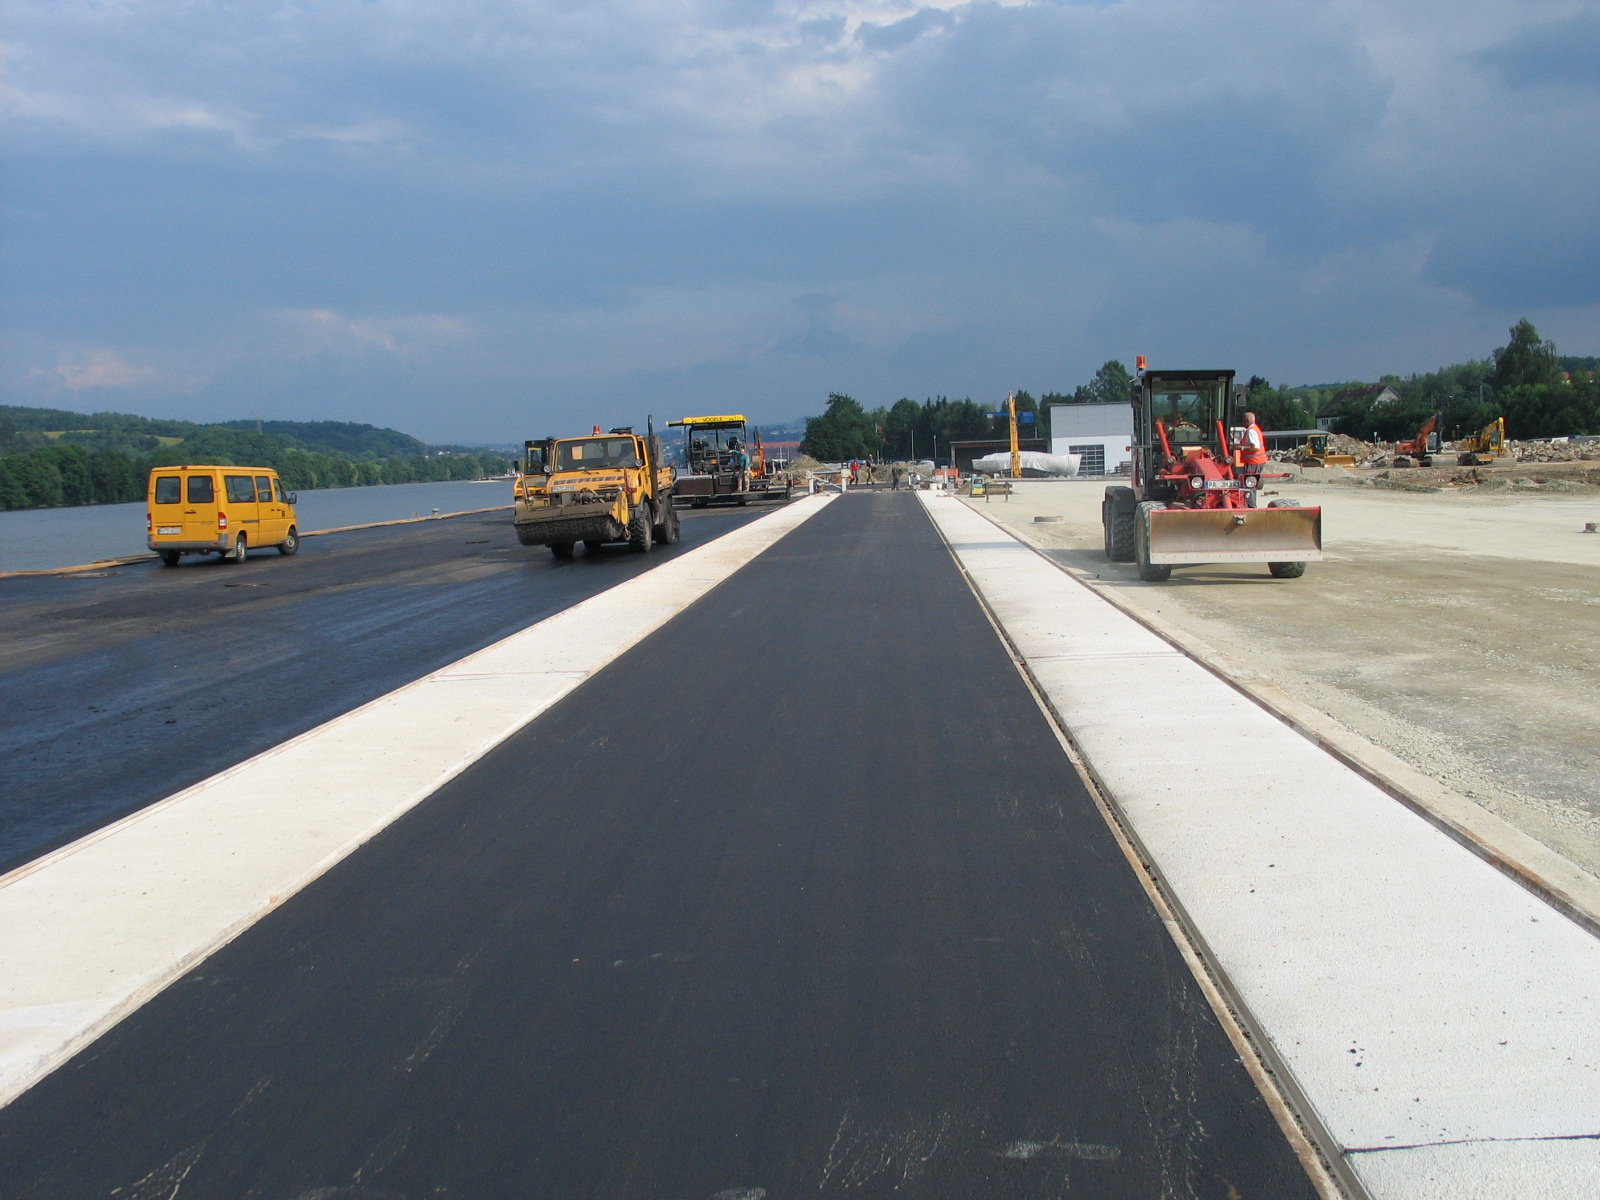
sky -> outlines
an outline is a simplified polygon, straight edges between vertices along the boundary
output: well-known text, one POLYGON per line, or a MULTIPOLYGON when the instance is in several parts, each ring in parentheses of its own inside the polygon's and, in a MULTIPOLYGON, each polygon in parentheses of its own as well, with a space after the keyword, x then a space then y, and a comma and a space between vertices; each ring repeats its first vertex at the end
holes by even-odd
POLYGON ((1600 354, 1600 0, 1149 0, 916 4, 889 0, 10 0, 0 8, 0 403, 211 420, 251 417, 372 422, 437 442, 503 442, 697 413, 738 411, 769 424, 819 412, 835 390, 871 406, 938 395, 997 401, 1010 390, 1071 391, 1105 361, 1231 368, 1284 384, 1377 379, 1489 354, 1524 315, 1567 354, 1600 354))

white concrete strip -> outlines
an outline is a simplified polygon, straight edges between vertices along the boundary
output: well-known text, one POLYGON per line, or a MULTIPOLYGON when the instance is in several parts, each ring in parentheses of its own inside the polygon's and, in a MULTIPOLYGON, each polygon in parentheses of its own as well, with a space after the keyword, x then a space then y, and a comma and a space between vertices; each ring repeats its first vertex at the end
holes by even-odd
POLYGON ((1600 1195, 1600 941, 991 523, 952 498, 918 495, 1239 997, 1373 1196, 1395 1200, 1600 1195))
POLYGON ((8 1102, 189 969, 360 846, 443 784, 820 510, 827 497, 799 500, 0 878, 0 1105, 8 1102))

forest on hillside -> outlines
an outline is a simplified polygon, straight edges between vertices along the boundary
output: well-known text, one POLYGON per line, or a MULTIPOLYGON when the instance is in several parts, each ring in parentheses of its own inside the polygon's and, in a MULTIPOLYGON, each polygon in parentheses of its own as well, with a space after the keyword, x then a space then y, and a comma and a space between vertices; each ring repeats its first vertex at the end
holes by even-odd
POLYGON ((355 423, 236 420, 211 425, 114 413, 83 414, 64 410, 0 406, 0 510, 142 501, 151 468, 189 463, 268 466, 276 469, 291 490, 396 483, 480 479, 510 470, 510 458, 462 449, 437 449, 398 431, 355 423))
MULTIPOLYGON (((1600 357, 1562 357, 1526 318, 1511 328, 1508 342, 1483 359, 1454 364, 1426 374, 1385 375, 1373 383, 1391 388, 1397 399, 1379 399, 1383 388, 1358 381, 1310 386, 1276 387, 1260 376, 1248 377, 1249 401, 1265 430, 1315 428, 1318 414, 1343 394, 1333 417, 1333 430, 1365 440, 1397 441, 1414 436, 1430 416, 1438 415, 1446 439, 1474 432, 1503 415, 1510 438, 1531 439, 1600 434, 1600 357)), ((947 457, 950 441, 1007 437, 1007 420, 989 415, 1002 406, 940 396, 919 402, 903 397, 890 406, 868 409, 848 394, 832 393, 822 414, 806 419, 801 451, 820 460, 837 462, 857 458, 901 459, 947 457)), ((1036 399, 1027 390, 1015 393, 1022 437, 1048 437, 1046 410, 1053 404, 1128 402, 1130 374, 1121 361, 1111 360, 1070 393, 1048 392, 1036 399)))

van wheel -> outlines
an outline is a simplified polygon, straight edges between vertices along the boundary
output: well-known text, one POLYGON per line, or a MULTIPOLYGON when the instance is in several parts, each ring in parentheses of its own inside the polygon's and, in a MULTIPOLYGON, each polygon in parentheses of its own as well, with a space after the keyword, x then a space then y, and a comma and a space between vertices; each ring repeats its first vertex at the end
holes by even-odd
POLYGON ((176 567, 179 563, 182 557, 179 551, 159 551, 160 559, 164 566, 169 567, 176 567))
POLYGON ((286 556, 294 555, 299 550, 299 539, 297 529, 292 525, 288 530, 284 541, 277 548, 280 554, 286 556))
POLYGON ((242 563, 247 555, 247 536, 241 533, 230 551, 222 555, 222 562, 233 564, 242 563))

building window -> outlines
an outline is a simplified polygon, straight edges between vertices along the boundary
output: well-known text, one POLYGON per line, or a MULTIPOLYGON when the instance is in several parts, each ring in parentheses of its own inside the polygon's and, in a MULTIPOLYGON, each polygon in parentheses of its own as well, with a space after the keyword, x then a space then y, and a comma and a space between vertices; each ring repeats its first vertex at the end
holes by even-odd
POLYGON ((1105 474, 1105 450, 1103 444, 1068 445, 1069 454, 1080 455, 1079 474, 1105 474))

